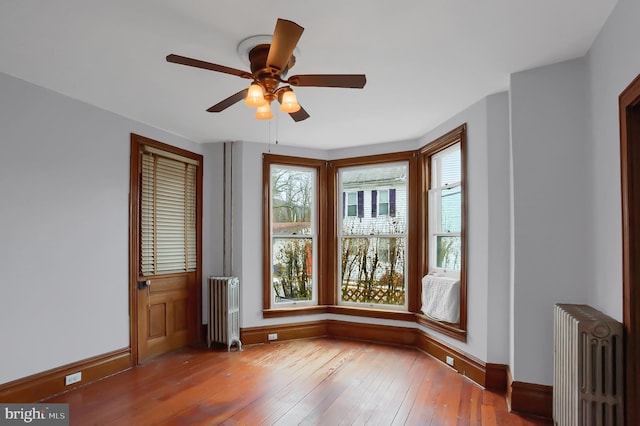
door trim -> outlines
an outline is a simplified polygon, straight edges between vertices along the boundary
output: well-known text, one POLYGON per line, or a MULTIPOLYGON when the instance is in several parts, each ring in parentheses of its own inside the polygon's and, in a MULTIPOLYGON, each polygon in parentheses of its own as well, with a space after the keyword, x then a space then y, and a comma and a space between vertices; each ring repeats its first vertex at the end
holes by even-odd
POLYGON ((622 220, 622 237, 623 249, 622 253, 623 273, 623 321, 625 332, 625 357, 626 361, 625 408, 626 424, 638 424, 639 419, 637 409, 640 404, 640 332, 640 220, 634 218, 640 217, 640 74, 621 94, 619 99, 621 176, 622 220))
POLYGON ((141 145, 146 145, 181 156, 197 160, 200 164, 197 170, 196 215, 196 224, 198 231, 196 261, 196 305, 197 313, 194 320, 196 323, 191 325, 189 339, 191 345, 203 344, 204 340, 201 332, 202 314, 202 231, 203 159, 202 155, 169 145, 146 137, 131 133, 130 154, 129 220, 129 319, 131 360, 134 365, 140 365, 138 341, 138 299, 139 295, 138 284, 138 276, 139 254, 137 250, 140 233, 138 219, 140 212, 140 207, 138 202, 139 184, 139 176, 141 160, 139 153, 141 145))

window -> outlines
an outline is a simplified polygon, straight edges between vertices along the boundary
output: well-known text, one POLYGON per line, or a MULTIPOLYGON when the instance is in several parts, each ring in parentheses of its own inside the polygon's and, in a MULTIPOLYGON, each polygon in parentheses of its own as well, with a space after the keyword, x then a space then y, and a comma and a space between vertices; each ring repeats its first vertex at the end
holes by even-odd
POLYGON ((319 265, 320 257, 318 253, 323 247, 319 239, 320 171, 327 169, 324 161, 265 154, 263 164, 263 179, 265 197, 263 214, 264 244, 265 261, 263 265, 264 287, 263 308, 267 311, 293 309, 317 305, 319 300, 318 284, 322 275, 319 265))
POLYGON ((429 274, 444 278, 440 281, 452 280, 459 287, 453 306, 457 300, 459 309, 451 308, 452 317, 458 317, 458 323, 449 323, 424 316, 418 317, 418 322, 454 337, 462 340, 466 339, 467 315, 466 238, 466 160, 466 125, 462 125, 423 147, 420 152, 420 191, 422 216, 421 227, 422 243, 420 247, 422 263, 420 276, 429 274))
POLYGON ((294 304, 301 302, 313 303, 317 300, 316 279, 314 272, 316 268, 317 239, 316 210, 315 202, 316 174, 314 168, 304 168, 273 164, 271 168, 271 231, 272 299, 273 305, 294 304))
POLYGON ((389 195, 391 191, 395 195, 395 188, 390 190, 372 190, 372 217, 390 215, 389 202, 389 195))
POLYGON ((363 305, 368 307, 407 308, 405 258, 407 245, 408 189, 408 162, 397 163, 342 167, 338 168, 338 179, 340 191, 344 194, 343 198, 347 203, 347 213, 349 213, 351 194, 357 194, 358 217, 348 214, 339 222, 337 231, 339 248, 338 272, 339 280, 339 305, 363 305), (350 191, 354 188, 365 188, 358 191, 350 191), (391 185, 392 189, 380 189, 391 185), (370 206, 370 211, 365 210, 365 206, 370 206))
POLYGON ((354 192, 344 193, 344 197, 342 198, 346 200, 345 207, 346 205, 346 217, 363 217, 363 205, 364 195, 363 191, 354 192))
POLYGON ((197 251, 196 218, 196 178, 198 161, 164 152, 149 146, 143 146, 141 174, 140 237, 140 275, 147 276, 179 272, 196 271, 197 251))
POLYGON ((431 159, 431 183, 429 193, 429 216, 430 224, 429 247, 431 256, 429 260, 431 270, 452 271, 460 271, 462 258, 461 249, 461 226, 462 214, 461 167, 460 144, 458 143, 433 155, 431 159))

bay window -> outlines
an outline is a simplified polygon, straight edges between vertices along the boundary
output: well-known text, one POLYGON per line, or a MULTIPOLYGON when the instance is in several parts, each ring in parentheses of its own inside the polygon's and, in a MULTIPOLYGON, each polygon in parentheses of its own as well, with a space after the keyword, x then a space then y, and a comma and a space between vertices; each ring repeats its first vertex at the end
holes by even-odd
POLYGON ((466 340, 467 279, 466 275, 466 125, 462 125, 418 150, 350 158, 329 161, 265 154, 263 164, 263 280, 263 315, 270 318, 315 313, 331 313, 413 321, 461 340, 466 340), (433 275, 456 281, 459 288, 457 315, 448 322, 422 313, 422 284, 426 275, 433 275))

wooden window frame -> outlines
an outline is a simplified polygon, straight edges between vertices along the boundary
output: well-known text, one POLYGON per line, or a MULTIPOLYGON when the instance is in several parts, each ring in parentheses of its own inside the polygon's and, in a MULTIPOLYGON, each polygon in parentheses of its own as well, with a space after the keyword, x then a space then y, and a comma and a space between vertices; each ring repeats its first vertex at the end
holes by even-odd
MULTIPOLYGON (((405 256, 405 273, 407 277, 405 294, 407 298, 406 311, 403 306, 396 308, 380 308, 339 303, 338 296, 340 284, 337 275, 337 268, 340 254, 338 230, 339 221, 337 217, 328 227, 333 232, 330 237, 332 243, 328 257, 334 260, 334 269, 330 270, 331 283, 330 288, 334 297, 334 309, 339 309, 341 314, 352 315, 359 315, 365 309, 377 313, 376 317, 387 319, 390 312, 411 315, 419 308, 419 301, 414 300, 420 295, 420 289, 415 287, 420 284, 414 278, 417 265, 412 256, 405 256)), ((418 228, 415 219, 417 215, 416 203, 412 197, 412 190, 416 185, 415 165, 416 155, 415 150, 395 153, 358 157, 336 160, 331 163, 329 175, 329 186, 339 189, 339 169, 357 166, 372 166, 390 163, 406 162, 408 175, 407 184, 407 197, 408 201, 407 214, 406 253, 413 253, 417 244, 416 233, 411 231, 418 228)), ((330 202, 336 204, 334 211, 338 208, 339 201, 333 198, 330 202)), ((391 211, 391 203, 389 199, 389 208, 391 211)))
POLYGON ((263 314, 264 318, 301 315, 326 311, 327 295, 322 285, 324 281, 327 269, 326 248, 326 210, 318 207, 322 205, 327 205, 326 173, 327 165, 326 161, 299 157, 294 157, 272 154, 263 154, 263 314), (270 209, 271 191, 271 165, 301 167, 315 169, 317 182, 314 195, 316 199, 317 235, 317 264, 314 272, 317 286, 317 304, 294 307, 273 307, 271 301, 271 256, 271 213, 270 209))
POLYGON ((429 201, 428 192, 430 187, 431 173, 431 157, 436 154, 458 143, 460 144, 461 162, 462 168, 461 173, 462 207, 461 230, 461 250, 462 256, 460 274, 460 318, 458 324, 451 324, 434 320, 420 313, 415 314, 418 323, 459 340, 466 341, 467 331, 467 266, 468 262, 467 237, 467 160, 466 137, 466 124, 463 124, 422 147, 419 151, 419 198, 421 216, 419 222, 419 233, 421 240, 418 250, 421 268, 419 274, 420 278, 429 272, 430 253, 429 240, 429 201))

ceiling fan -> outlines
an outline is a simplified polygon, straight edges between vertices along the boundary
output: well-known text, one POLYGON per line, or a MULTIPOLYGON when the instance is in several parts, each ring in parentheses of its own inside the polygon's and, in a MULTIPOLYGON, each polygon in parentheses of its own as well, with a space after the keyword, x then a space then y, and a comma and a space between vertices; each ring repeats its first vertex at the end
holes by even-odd
POLYGON ((256 113, 256 119, 269 119, 273 117, 270 107, 271 102, 277 100, 280 104, 280 109, 289 114, 296 122, 308 119, 309 115, 299 104, 291 86, 351 88, 363 88, 366 83, 366 76, 362 74, 316 74, 296 75, 286 78, 287 73, 295 64, 294 50, 305 28, 289 20, 278 19, 276 25, 272 39, 270 44, 258 44, 248 52, 251 72, 173 54, 167 55, 166 60, 170 62, 214 71, 233 75, 253 81, 250 86, 232 95, 209 108, 207 112, 221 112, 243 99, 247 105, 257 108, 256 113))

